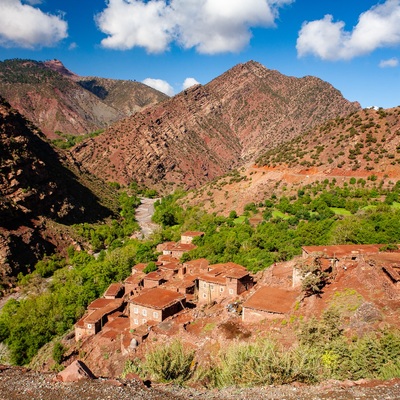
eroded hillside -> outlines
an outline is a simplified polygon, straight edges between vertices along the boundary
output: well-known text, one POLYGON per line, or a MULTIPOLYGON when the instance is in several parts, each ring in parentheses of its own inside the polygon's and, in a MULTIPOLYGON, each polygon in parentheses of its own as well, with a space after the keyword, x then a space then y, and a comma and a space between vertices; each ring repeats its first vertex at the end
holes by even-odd
POLYGON ((45 254, 51 254, 58 247, 62 247, 72 240, 59 231, 52 231, 51 222, 68 225, 80 222, 94 222, 111 214, 115 206, 112 192, 106 185, 79 169, 71 158, 53 149, 38 130, 1 98, 0 105, 0 141, 2 150, 0 160, 0 210, 1 214, 0 225, 0 260, 1 270, 0 283, 7 283, 21 271, 26 272, 26 268, 33 264, 45 254))
POLYGON ((268 150, 333 117, 346 115, 359 109, 359 105, 348 101, 328 83, 313 77, 295 78, 285 76, 276 71, 269 70, 255 61, 236 66, 204 86, 199 85, 186 90, 169 100, 136 114, 113 125, 101 136, 78 145, 73 151, 74 156, 93 173, 100 175, 110 181, 117 181, 124 184, 136 181, 165 188, 181 185, 189 188, 198 186, 223 174, 268 150))
POLYGON ((0 63, 0 93, 14 108, 40 128, 45 135, 51 138, 57 137, 56 131, 68 134, 84 134, 106 127, 122 118, 135 112, 150 104, 154 104, 167 98, 167 96, 141 83, 130 81, 80 77, 64 67, 60 61, 56 60, 41 62, 30 60, 7 60, 0 63))

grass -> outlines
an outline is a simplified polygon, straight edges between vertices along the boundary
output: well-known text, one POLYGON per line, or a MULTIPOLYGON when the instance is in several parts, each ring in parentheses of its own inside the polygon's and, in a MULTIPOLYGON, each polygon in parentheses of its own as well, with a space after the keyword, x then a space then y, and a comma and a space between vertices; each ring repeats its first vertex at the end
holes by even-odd
POLYGON ((343 208, 334 207, 330 207, 331 210, 337 215, 347 216, 351 215, 351 212, 343 208))
POLYGON ((245 222, 246 218, 245 216, 241 216, 237 218, 233 221, 235 225, 243 224, 245 222))
POLYGON ((273 210, 272 213, 272 217, 275 218, 288 219, 291 218, 287 215, 278 210, 273 210))

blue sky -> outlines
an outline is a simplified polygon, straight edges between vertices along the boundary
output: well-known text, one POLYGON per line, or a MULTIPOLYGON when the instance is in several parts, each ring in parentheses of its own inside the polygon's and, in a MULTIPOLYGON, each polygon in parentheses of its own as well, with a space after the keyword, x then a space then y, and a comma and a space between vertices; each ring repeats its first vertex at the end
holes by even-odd
POLYGON ((373 106, 392 107, 400 105, 400 0, 324 0, 319 2, 307 0, 134 0, 0 0, 0 60, 12 58, 25 58, 39 60, 60 59, 69 70, 81 75, 143 81, 171 95, 196 82, 205 84, 238 63, 254 60, 271 69, 275 69, 284 74, 298 77, 313 75, 329 82, 351 101, 359 101, 363 107, 373 106))

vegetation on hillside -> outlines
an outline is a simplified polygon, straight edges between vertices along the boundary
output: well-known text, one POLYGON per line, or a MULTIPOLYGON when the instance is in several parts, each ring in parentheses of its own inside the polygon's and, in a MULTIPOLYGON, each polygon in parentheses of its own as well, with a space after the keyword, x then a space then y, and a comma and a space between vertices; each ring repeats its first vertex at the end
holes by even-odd
POLYGON ((301 166, 305 168, 324 166, 343 168, 346 164, 346 169, 357 170, 361 168, 366 170, 372 171, 379 168, 382 163, 394 165, 400 164, 400 149, 397 138, 400 133, 400 107, 390 110, 376 109, 367 109, 351 114, 347 117, 338 117, 311 131, 305 133, 288 142, 282 144, 270 150, 258 158, 256 162, 260 167, 266 165, 274 167, 284 164, 292 167, 301 166))
POLYGON ((57 131, 55 132, 60 138, 52 140, 52 144, 59 148, 64 149, 69 149, 86 139, 95 137, 99 135, 104 132, 103 128, 95 131, 88 134, 81 135, 77 135, 67 134, 57 131))
POLYGON ((212 263, 232 261, 243 265, 254 272, 264 269, 275 262, 288 260, 301 251, 301 247, 307 245, 341 244, 352 243, 398 243, 400 239, 400 212, 397 201, 400 193, 400 182, 385 187, 372 176, 369 180, 374 184, 367 188, 365 179, 351 180, 342 187, 338 187, 335 180, 325 180, 299 189, 296 195, 278 198, 274 195, 258 204, 251 203, 246 206, 244 215, 238 217, 235 212, 230 213, 229 218, 206 213, 197 207, 183 209, 179 204, 179 194, 165 197, 158 205, 153 219, 162 224, 164 229, 159 240, 177 240, 181 231, 198 230, 206 232, 203 238, 195 238, 196 249, 185 255, 185 259, 206 258, 212 263), (263 221, 255 226, 250 225, 249 218, 259 216, 263 221))
POLYGON ((334 243, 400 243, 400 209, 397 202, 400 189, 400 183, 384 186, 373 180, 374 187, 366 188, 365 181, 350 182, 340 189, 335 182, 326 181, 300 188, 296 196, 278 198, 274 195, 259 204, 250 203, 242 217, 233 212, 227 217, 208 214, 197 207, 184 209, 178 204, 184 193, 177 192, 158 201, 154 218, 162 227, 149 242, 129 238, 137 228, 134 212, 140 201, 136 196, 137 185, 133 185, 129 192, 120 192, 120 218, 99 225, 81 224, 76 227, 77 232, 90 243, 97 257, 84 251, 76 251, 71 248, 66 259, 56 255, 48 257, 38 263, 32 274, 18 277, 23 288, 29 295, 21 301, 10 300, 0 313, 0 340, 8 345, 13 364, 26 364, 45 343, 67 331, 82 315, 87 305, 102 294, 111 282, 124 280, 131 272, 131 268, 135 263, 156 261, 155 247, 158 243, 168 240, 178 240, 181 233, 187 230, 200 230, 205 232, 204 237, 195 239, 198 248, 184 256, 185 260, 205 257, 212 263, 231 261, 244 265, 251 271, 259 271, 278 261, 287 260, 300 253, 302 245, 318 245, 334 243), (250 224, 249 218, 255 215, 262 216, 262 222, 255 226, 250 224), (45 279, 51 276, 51 281, 47 286, 45 279), (338 210, 348 211, 349 215, 338 210))
POLYGON ((218 354, 212 354, 208 362, 197 359, 195 354, 188 350, 184 351, 185 345, 176 341, 169 345, 159 345, 147 352, 144 360, 134 359, 126 363, 124 374, 131 372, 137 373, 144 378, 150 376, 154 381, 182 384, 192 383, 201 384, 209 388, 237 386, 248 386, 287 384, 297 382, 312 384, 328 379, 350 380, 365 379, 392 379, 400 376, 400 330, 388 330, 367 334, 363 337, 348 339, 340 328, 341 316, 329 308, 320 319, 298 324, 297 341, 290 347, 285 347, 272 339, 263 339, 239 344, 235 343, 221 349, 218 354))

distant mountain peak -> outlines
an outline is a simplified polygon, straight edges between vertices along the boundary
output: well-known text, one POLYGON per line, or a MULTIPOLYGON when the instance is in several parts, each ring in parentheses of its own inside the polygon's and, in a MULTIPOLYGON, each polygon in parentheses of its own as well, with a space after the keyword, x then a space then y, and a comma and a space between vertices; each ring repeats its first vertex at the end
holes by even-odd
POLYGON ((76 74, 71 71, 65 67, 61 61, 56 59, 55 59, 43 62, 43 65, 54 71, 55 71, 67 77, 74 79, 78 79, 79 75, 76 74))

